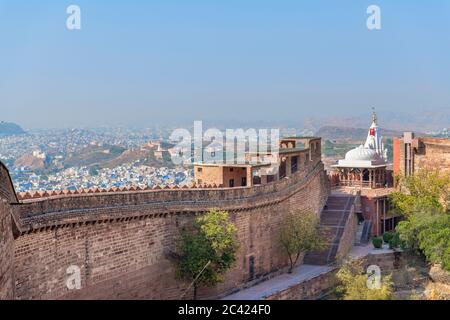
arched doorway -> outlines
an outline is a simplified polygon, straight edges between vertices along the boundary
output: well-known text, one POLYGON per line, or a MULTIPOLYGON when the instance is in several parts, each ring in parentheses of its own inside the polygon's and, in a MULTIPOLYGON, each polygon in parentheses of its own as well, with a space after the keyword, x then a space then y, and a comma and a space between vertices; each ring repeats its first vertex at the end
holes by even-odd
POLYGON ((370 178, 369 174, 369 170, 368 169, 364 169, 363 172, 363 181, 365 182, 369 182, 370 178))

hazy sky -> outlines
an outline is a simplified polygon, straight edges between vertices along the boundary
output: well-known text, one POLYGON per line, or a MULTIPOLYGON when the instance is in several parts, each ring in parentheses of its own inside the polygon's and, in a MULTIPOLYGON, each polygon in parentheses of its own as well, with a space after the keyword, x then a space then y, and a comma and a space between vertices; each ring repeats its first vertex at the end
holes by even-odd
POLYGON ((76 0, 68 1, 0 0, 0 120, 16 122, 28 128, 49 127, 117 125, 149 125, 168 121, 221 120, 239 119, 293 121, 307 117, 325 117, 366 113, 374 105, 380 113, 428 110, 450 110, 450 1, 378 0, 328 0, 293 1, 273 0, 172 0, 124 1, 76 0), (81 30, 69 31, 66 27, 66 9, 71 3, 81 6, 81 30), (382 30, 370 31, 366 28, 367 7, 372 4, 381 6, 382 30))

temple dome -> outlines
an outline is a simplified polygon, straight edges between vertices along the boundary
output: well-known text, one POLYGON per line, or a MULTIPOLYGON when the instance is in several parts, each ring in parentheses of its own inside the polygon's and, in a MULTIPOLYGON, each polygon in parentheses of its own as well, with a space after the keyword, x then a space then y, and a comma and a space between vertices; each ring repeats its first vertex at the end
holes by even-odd
POLYGON ((345 158, 345 160, 350 161, 366 161, 381 162, 383 161, 379 154, 373 149, 367 148, 366 148, 362 145, 358 147, 353 149, 346 153, 345 158))
POLYGON ((374 166, 384 166, 388 163, 377 153, 375 149, 365 147, 362 145, 347 152, 344 160, 339 160, 337 165, 334 166, 337 167, 362 168, 370 168, 374 166))

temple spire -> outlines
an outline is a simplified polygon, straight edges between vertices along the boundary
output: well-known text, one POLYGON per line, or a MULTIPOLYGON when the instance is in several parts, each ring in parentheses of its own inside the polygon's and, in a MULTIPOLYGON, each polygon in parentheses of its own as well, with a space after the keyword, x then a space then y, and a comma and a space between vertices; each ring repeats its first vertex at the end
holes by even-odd
POLYGON ((373 110, 372 117, 372 122, 376 124, 377 124, 377 115, 374 107, 372 107, 372 112, 373 110))

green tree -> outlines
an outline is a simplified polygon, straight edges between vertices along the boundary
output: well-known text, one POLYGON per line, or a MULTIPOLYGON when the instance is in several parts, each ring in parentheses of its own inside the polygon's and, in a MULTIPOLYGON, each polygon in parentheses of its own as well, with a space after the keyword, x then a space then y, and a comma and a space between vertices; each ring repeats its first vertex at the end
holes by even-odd
POLYGON ((357 261, 348 262, 343 265, 337 273, 336 276, 339 284, 336 289, 336 292, 339 297, 344 300, 391 300, 393 295, 393 284, 391 275, 381 277, 378 288, 370 288, 368 285, 369 276, 362 266, 362 261, 357 261))
POLYGON ((320 222, 320 218, 314 212, 306 211, 296 211, 288 214, 281 223, 279 239, 288 256, 290 261, 289 273, 291 273, 302 254, 311 251, 323 249, 325 244, 325 240, 319 228, 320 222))
POLYGON ((223 277, 227 270, 231 268, 236 259, 236 252, 238 248, 238 244, 236 239, 237 229, 230 221, 228 212, 223 211, 211 210, 202 216, 196 218, 191 229, 182 231, 181 238, 179 245, 179 256, 177 268, 179 277, 191 282, 194 289, 193 295, 194 301, 197 297, 197 293, 198 287, 202 286, 213 287, 218 283, 223 281, 223 277))
POLYGON ((432 263, 441 263, 446 270, 450 271, 450 214, 449 210, 450 190, 450 175, 435 169, 425 169, 417 172, 413 176, 405 178, 400 178, 400 190, 391 195, 391 201, 393 205, 393 210, 404 215, 406 219, 400 222, 397 228, 404 248, 424 254, 428 261, 432 263))
POLYGON ((427 168, 417 171, 414 175, 406 177, 398 177, 399 185, 399 191, 391 194, 391 198, 395 210, 405 215, 413 214, 419 211, 430 210, 434 211, 436 213, 441 213, 448 211, 450 203, 450 174, 442 172, 438 169, 431 169, 427 168))
POLYGON ((450 272, 450 215, 446 214, 435 219, 426 226, 418 235, 418 241, 420 249, 431 263, 441 264, 443 269, 450 272))

